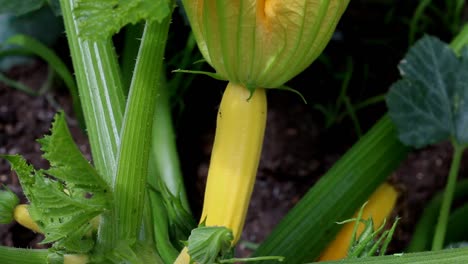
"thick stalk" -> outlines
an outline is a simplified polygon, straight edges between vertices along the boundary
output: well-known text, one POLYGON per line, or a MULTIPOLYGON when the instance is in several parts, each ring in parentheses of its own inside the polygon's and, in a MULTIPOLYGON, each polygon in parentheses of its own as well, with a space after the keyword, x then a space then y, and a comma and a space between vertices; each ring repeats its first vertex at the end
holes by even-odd
POLYGON ((464 146, 461 146, 456 143, 453 143, 454 147, 454 153, 451 165, 447 183, 439 215, 438 221, 436 226, 435 233, 433 240, 432 249, 433 251, 442 249, 443 248, 446 230, 452 202, 455 190, 457 178, 458 173, 463 152, 465 148, 464 146))
POLYGON ((285 256, 287 264, 302 263, 315 260, 320 254, 324 248, 337 234, 341 227, 334 222, 350 218, 355 211, 390 174, 406 156, 409 149, 400 143, 397 137, 396 128, 389 118, 385 116, 368 132, 330 169, 286 216, 254 253, 254 256, 265 256, 272 255, 285 256))
POLYGON ((110 186, 113 181, 116 170, 116 160, 120 138, 120 133, 125 105, 125 98, 123 93, 119 68, 116 55, 110 38, 102 40, 91 41, 80 38, 76 17, 73 15, 72 10, 76 4, 77 0, 60 0, 61 7, 70 50, 77 81, 79 93, 83 109, 88 135, 90 142, 94 165, 110 186))
POLYGON ((44 250, 24 249, 8 247, 0 246, 0 260, 2 264, 16 264, 20 263, 25 264, 44 264, 48 263, 48 256, 49 252, 48 250, 44 250))
POLYGON ((140 228, 145 196, 149 155, 151 147, 151 137, 153 117, 156 99, 160 91, 160 75, 158 74, 161 70, 169 26, 170 15, 160 23, 155 22, 146 24, 142 39, 129 94, 122 131, 122 142, 119 150, 117 174, 114 184, 115 210, 114 215, 115 223, 114 230, 118 241, 125 241, 131 245, 135 242, 140 228))
MULTIPOLYGON (((111 187, 116 174, 117 164, 117 154, 120 141, 120 134, 125 106, 125 99, 122 87, 119 67, 111 39, 91 41, 80 38, 77 20, 72 11, 77 1, 73 0, 60 0, 61 9, 75 73, 91 148, 94 166, 107 183, 111 187)), ((113 222, 113 216, 109 212, 102 214, 98 235, 98 250, 104 245, 112 245, 114 240, 112 228, 107 224, 113 222)))
MULTIPOLYGON (((425 252, 417 253, 411 253, 407 254, 405 253, 388 256, 371 257, 361 258, 347 259, 335 261, 319 262, 321 264, 443 264, 468 263, 468 248, 462 248, 458 249, 450 249, 438 251, 425 252)), ((289 263, 286 259, 285 263, 289 263)))
POLYGON ((468 24, 465 24, 464 26, 454 39, 452 41, 450 44, 450 47, 459 55, 462 49, 465 45, 468 45, 468 24))

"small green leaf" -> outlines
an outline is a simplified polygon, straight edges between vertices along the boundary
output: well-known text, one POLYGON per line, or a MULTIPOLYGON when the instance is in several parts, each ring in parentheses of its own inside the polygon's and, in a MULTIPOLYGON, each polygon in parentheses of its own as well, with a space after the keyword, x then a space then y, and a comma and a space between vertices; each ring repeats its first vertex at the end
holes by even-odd
POLYGON ((106 183, 96 171, 92 165, 84 157, 74 142, 70 132, 68 129, 63 113, 56 114, 56 117, 51 130, 52 134, 37 141, 41 144, 41 149, 44 153, 43 157, 50 162, 51 168, 45 172, 65 182, 71 188, 76 187, 89 190, 99 190, 102 192, 107 192, 108 190, 106 183))
POLYGON ((191 234, 188 240, 188 251, 192 261, 196 262, 199 264, 212 264, 217 262, 217 260, 221 258, 230 252, 233 235, 231 230, 225 227, 218 226, 210 227, 202 226, 192 230, 191 234))
POLYGON ((403 79, 392 85, 386 99, 390 114, 398 129, 400 139, 403 143, 418 148, 447 139, 452 138, 459 144, 468 144, 468 49, 463 50, 459 59, 448 45, 433 37, 425 36, 412 47, 398 66, 403 79))
POLYGON ((73 11, 77 18, 81 36, 88 39, 105 39, 120 31, 126 24, 135 24, 143 20, 151 22, 155 21, 160 22, 165 18, 171 14, 173 6, 173 1, 169 0, 102 0, 98 1, 94 0, 80 0, 73 11))
POLYGON ((2 156, 11 163, 13 169, 17 173, 24 192, 30 202, 30 213, 33 220, 38 223, 46 237, 43 243, 57 242, 54 246, 60 249, 65 247, 68 251, 85 253, 92 249, 93 242, 87 235, 92 228, 91 220, 103 212, 108 206, 109 197, 108 188, 100 176, 83 156, 74 143, 65 121, 64 114, 59 112, 56 117, 51 130, 51 135, 39 140, 45 153, 44 157, 50 161, 51 168, 47 170, 36 170, 20 156, 2 156))

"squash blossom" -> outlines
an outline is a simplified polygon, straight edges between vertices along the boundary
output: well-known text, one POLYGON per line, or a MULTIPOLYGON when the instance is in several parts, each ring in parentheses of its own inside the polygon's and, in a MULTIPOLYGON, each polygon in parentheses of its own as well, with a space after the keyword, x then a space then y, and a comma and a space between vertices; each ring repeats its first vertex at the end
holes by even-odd
MULTIPOLYGON (((182 0, 199 48, 205 59, 215 70, 217 75, 229 82, 225 91, 218 114, 217 126, 208 176, 201 220, 207 226, 224 226, 232 230, 233 238, 232 244, 236 243, 240 237, 255 179, 262 146, 266 119, 266 103, 265 88, 278 88, 310 65, 320 54, 330 39, 335 28, 349 1, 345 0, 226 0, 222 1, 206 0, 182 0)), ((187 249, 183 249, 175 263, 187 263, 187 249)))
POLYGON ((277 88, 307 68, 321 53, 329 41, 341 16, 347 7, 349 0, 233 0, 226 1, 203 0, 182 0, 199 48, 205 59, 216 71, 218 75, 231 82, 242 84, 249 88, 277 88))

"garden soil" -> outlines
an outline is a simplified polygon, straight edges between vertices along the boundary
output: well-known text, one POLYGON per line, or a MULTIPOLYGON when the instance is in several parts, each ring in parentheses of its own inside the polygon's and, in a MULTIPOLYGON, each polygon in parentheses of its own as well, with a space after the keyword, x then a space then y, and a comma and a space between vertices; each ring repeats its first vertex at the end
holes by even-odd
MULTIPOLYGON (((256 183, 243 234, 238 249, 238 255, 246 256, 256 244, 262 241, 280 220, 301 198, 304 194, 333 164, 351 145, 353 133, 343 133, 349 140, 339 140, 333 139, 342 128, 325 129, 318 118, 309 111, 307 106, 299 101, 294 95, 272 92, 269 97, 268 121, 262 158, 256 183)), ((86 157, 90 158, 90 150, 86 137, 75 119, 71 110, 71 99, 65 90, 50 89, 40 96, 31 96, 0 83, 0 154, 21 154, 36 167, 47 168, 47 162, 42 158, 37 139, 48 133, 50 124, 55 113, 60 109, 66 111, 68 123, 77 144, 86 157)), ((390 178, 393 183, 400 191, 399 203, 393 214, 401 218, 391 248, 394 253, 403 250, 408 241, 425 204, 444 184, 451 158, 451 146, 445 142, 432 147, 412 152, 390 178)), ((197 165, 183 167, 194 212, 200 212, 204 183, 206 176, 214 130, 214 125, 204 127, 204 133, 185 137, 184 145, 193 140, 192 145, 180 149, 183 163, 196 155, 197 165), (183 149, 190 149, 189 153, 183 149)), ((44 238, 14 223, 7 225, 0 225, 0 245, 19 247, 38 248, 47 246, 38 244, 44 238)), ((9 77, 19 81, 36 90, 40 89, 47 75, 47 66, 39 61, 31 65, 14 69, 9 73, 9 77)), ((0 181, 11 189, 25 201, 17 178, 5 161, 0 160, 0 181)), ((212 104, 212 119, 216 116, 216 104, 212 104)), ((189 133, 181 131, 179 137, 189 133)), ((461 174, 465 173, 463 168, 461 174)))
MULTIPOLYGON (((288 84, 303 94, 309 104, 304 104, 296 94, 283 91, 269 91, 268 96, 268 118, 262 158, 243 234, 237 251, 239 256, 247 256, 257 244, 264 239, 281 219, 301 198, 305 193, 358 139, 360 134, 348 117, 337 119, 327 118, 317 109, 329 109, 328 113, 334 113, 340 88, 347 74, 353 74, 346 93, 353 104, 386 92, 399 77, 397 65, 408 48, 408 22, 419 1, 370 1, 358 0, 351 3, 324 54, 314 64, 288 84)), ((55 82, 40 96, 31 96, 0 83, 0 154, 21 154, 34 166, 45 168, 49 165, 42 159, 37 139, 47 133, 54 115, 60 108, 65 111, 70 128, 77 144, 86 157, 90 159, 90 149, 85 135, 79 127, 72 111, 71 98, 60 82, 55 82)), ((222 94, 224 83, 201 76, 197 76, 189 89, 181 96, 183 103, 176 106, 174 116, 178 147, 188 194, 194 214, 198 217, 201 210, 204 188, 215 127, 216 114, 222 94)), ((389 176, 389 180, 400 192, 398 204, 392 215, 402 217, 391 245, 390 252, 401 252, 406 246, 425 205, 445 184, 452 156, 450 144, 442 142, 430 147, 412 151, 398 169, 389 176)), ((33 248, 47 247, 38 243, 42 237, 14 223, 0 226, 0 245, 33 248)), ((32 64, 15 68, 7 73, 8 77, 21 82, 37 91, 41 90, 48 74, 48 67, 42 62, 38 61, 32 64)), ((357 112, 360 128, 364 133, 387 111, 384 102, 379 102, 357 112)), ((448 42, 452 36, 438 19, 426 19, 417 32, 420 37, 424 31, 437 36, 448 42)), ((0 160, 0 183, 4 184, 25 200, 16 177, 4 160, 0 160)), ((460 177, 466 177, 467 157, 462 160, 460 177)), ((188 28, 176 18, 172 26, 188 28)), ((171 45, 169 49, 179 46, 171 45)))

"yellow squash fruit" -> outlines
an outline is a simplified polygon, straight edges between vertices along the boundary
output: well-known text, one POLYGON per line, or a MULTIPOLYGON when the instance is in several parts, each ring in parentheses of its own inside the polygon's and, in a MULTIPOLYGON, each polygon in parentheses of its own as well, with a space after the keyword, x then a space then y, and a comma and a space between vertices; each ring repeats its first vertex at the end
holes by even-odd
POLYGON ((234 237, 233 243, 237 242, 241 234, 256 175, 261 153, 267 113, 267 103, 264 89, 257 89, 249 100, 250 93, 245 87, 231 83, 229 83, 224 93, 218 113, 216 132, 211 157, 206 187, 201 221, 207 226, 224 226, 232 230, 234 237))
MULTIPOLYGON (((278 88, 305 69, 318 57, 329 41, 350 0, 231 0, 227 1, 205 0, 182 0, 188 18, 199 48, 206 61, 216 70, 217 75, 229 81, 218 112, 217 127, 210 165, 201 220, 207 226, 223 226, 233 230, 233 245, 238 241, 243 227, 260 157, 266 120, 266 88, 278 88)), ((175 263, 188 263, 187 249, 184 249, 175 263)))
POLYGON ((186 247, 184 247, 175 261, 174 264, 190 264, 190 257, 188 253, 188 248, 186 247))
POLYGON ((42 233, 38 225, 37 224, 31 217, 28 210, 28 205, 24 204, 20 204, 15 207, 14 212, 14 218, 18 223, 27 228, 35 232, 42 233))
MULTIPOLYGON (((233 245, 239 240, 242 230, 256 176, 262 148, 267 112, 267 101, 264 89, 256 89, 253 95, 243 86, 229 83, 224 93, 218 113, 216 131, 211 157, 205 193, 202 215, 200 221, 207 226, 223 226, 229 228, 234 235, 233 245)), ((177 264, 189 263, 190 258, 185 247, 175 262, 177 264)))
MULTIPOLYGON (((372 218, 375 228, 381 226, 386 218, 390 215, 395 205, 398 195, 398 194, 394 187, 389 184, 384 183, 372 194, 363 210, 362 219, 367 219, 372 218)), ((334 241, 332 241, 322 253, 318 261, 329 261, 342 259, 346 257, 351 240, 355 223, 351 222, 346 224, 345 224, 336 237, 334 241)), ((357 237, 364 231, 364 224, 360 222, 356 235, 357 237)), ((353 217, 357 217, 358 213, 353 217)))
POLYGON ((84 264, 89 263, 89 259, 87 255, 69 254, 65 254, 64 257, 64 264, 84 264))
POLYGON ((205 0, 182 0, 200 50, 206 60, 216 71, 220 75, 229 81, 241 84, 249 88, 253 87, 276 88, 282 85, 309 66, 321 53, 330 39, 340 18, 348 5, 349 0, 231 0, 227 1, 205 0))

